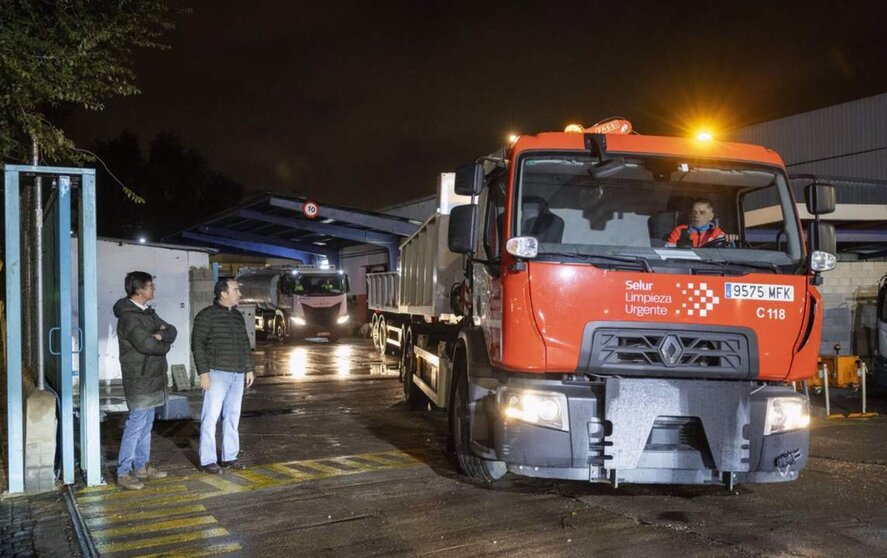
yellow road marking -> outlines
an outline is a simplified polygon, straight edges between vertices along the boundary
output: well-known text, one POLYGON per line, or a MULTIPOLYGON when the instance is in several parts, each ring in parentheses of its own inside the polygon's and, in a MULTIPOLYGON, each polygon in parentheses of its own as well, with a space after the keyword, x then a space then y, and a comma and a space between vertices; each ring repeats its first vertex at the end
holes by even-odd
POLYGON ((217 544, 195 549, 186 549, 174 551, 140 555, 133 558, 197 558, 225 554, 237 551, 242 550, 241 544, 236 543, 227 543, 223 544, 217 544))
POLYGON ((230 473, 234 476, 236 476, 262 487, 272 485, 281 484, 280 480, 264 474, 254 469, 243 469, 245 470, 233 471, 230 473))
MULTIPOLYGON (((86 487, 80 488, 76 490, 78 497, 81 495, 87 496, 95 494, 99 494, 113 492, 117 492, 122 490, 115 482, 100 486, 86 487)), ((172 475, 162 479, 149 480, 146 489, 151 490, 173 483, 181 482, 183 477, 172 475)))
POLYGON ((231 477, 246 480, 249 484, 244 485, 216 476, 201 473, 174 478, 179 484, 153 487, 148 491, 113 492, 106 494, 91 493, 87 496, 77 497, 83 515, 90 518, 111 513, 119 514, 137 508, 148 513, 160 513, 152 511, 163 506, 183 504, 207 498, 313 480, 412 466, 424 462, 397 449, 391 451, 325 458, 317 460, 294 461, 262 465, 254 469, 228 473, 231 477), (284 475, 286 479, 278 479, 262 473, 262 470, 275 472, 284 475), (319 461, 340 463, 351 468, 346 470, 324 464, 319 461), (214 489, 207 493, 201 486, 208 486, 214 489), (196 487, 192 484, 190 489, 184 483, 199 483, 196 487), (300 467, 305 470, 293 468, 300 467))
POLYGON ((109 491, 116 488, 116 485, 112 484, 104 484, 104 485, 85 487, 81 488, 76 491, 78 495, 83 494, 89 494, 99 492, 104 492, 109 491))
POLYGON ((152 485, 149 490, 120 492, 110 487, 98 487, 83 490, 78 497, 78 503, 101 553, 130 552, 167 545, 175 545, 173 549, 144 555, 142 557, 161 557, 195 558, 239 551, 241 547, 237 542, 218 542, 204 546, 182 547, 182 543, 206 540, 230 535, 223 527, 177 532, 195 527, 217 525, 217 520, 213 516, 204 514, 190 517, 175 517, 207 511, 203 505, 189 502, 225 495, 335 477, 414 466, 423 463, 422 459, 398 450, 391 451, 262 465, 241 471, 230 471, 223 475, 216 476, 199 473, 171 479, 178 484, 152 485), (169 532, 169 534, 145 538, 144 534, 169 532), (286 478, 276 478, 274 472, 286 478), (234 480, 243 481, 248 484, 240 484, 234 480), (130 539, 117 541, 120 537, 130 539))
MULTIPOLYGON (((313 474, 291 468, 281 463, 271 464, 263 465, 263 468, 285 475, 291 479, 289 482, 299 482, 306 480, 309 480, 315 476, 313 474)), ((288 481, 285 480, 282 482, 287 483, 288 481)))
POLYGON ((348 472, 366 472, 376 470, 379 468, 378 465, 372 465, 367 463, 363 463, 346 458, 337 458, 335 459, 331 459, 326 461, 333 461, 342 464, 351 468, 348 472))
POLYGON ((336 468, 313 461, 303 461, 299 462, 294 462, 289 464, 310 469, 315 469, 329 476, 336 476, 346 474, 349 472, 345 470, 336 468))
POLYGON ((101 501, 135 499, 142 500, 155 495, 163 495, 176 492, 187 492, 187 487, 183 485, 171 485, 158 488, 152 488, 140 490, 132 490, 116 492, 105 495, 100 495, 86 496, 78 499, 84 503, 89 503, 101 501))
POLYGON ((111 523, 140 521, 150 519, 157 519, 206 511, 204 505, 195 505, 183 506, 176 508, 169 508, 147 511, 127 513, 113 513, 100 517, 93 518, 85 520, 86 524, 89 529, 100 528, 111 523))
POLYGON ((217 520, 212 516, 202 516, 198 517, 171 520, 140 524, 94 531, 91 534, 95 541, 105 540, 117 537, 183 528, 217 523, 217 520))
POLYGON ((219 490, 215 491, 200 496, 203 498, 220 495, 221 494, 229 494, 247 491, 252 489, 250 486, 242 485, 226 480, 218 475, 206 475, 197 479, 201 482, 219 490))
POLYGON ((367 454, 352 456, 354 457, 388 466, 394 466, 408 464, 419 463, 420 461, 412 457, 405 454, 399 454, 399 457, 408 457, 408 460, 400 459, 395 460, 382 457, 384 455, 389 455, 386 453, 384 454, 367 454))
POLYGON ((118 512, 136 508, 145 509, 143 508, 153 509, 172 504, 184 504, 198 500, 203 497, 197 493, 185 493, 187 494, 176 495, 154 499, 143 502, 134 501, 112 502, 105 504, 99 503, 88 506, 81 507, 81 514, 85 517, 93 517, 111 512, 118 512))
POLYGON ((223 528, 215 528, 207 530, 187 532, 157 537, 140 539, 126 542, 98 544, 96 549, 101 553, 107 553, 137 550, 171 544, 175 544, 198 540, 204 540, 224 536, 228 536, 229 532, 223 528))

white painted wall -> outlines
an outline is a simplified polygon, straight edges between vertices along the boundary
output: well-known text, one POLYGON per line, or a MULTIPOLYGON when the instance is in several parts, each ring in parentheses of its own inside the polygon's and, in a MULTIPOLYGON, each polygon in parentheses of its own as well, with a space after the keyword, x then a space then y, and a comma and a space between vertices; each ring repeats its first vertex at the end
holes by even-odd
MULTIPOLYGON (((178 336, 167 356, 168 365, 181 364, 190 369, 190 331, 189 268, 209 268, 209 254, 204 251, 181 249, 165 246, 141 245, 108 240, 99 240, 97 244, 98 268, 98 329, 99 381, 108 382, 121 379, 118 341, 116 331, 117 320, 113 313, 113 305, 125 295, 124 284, 125 275, 131 271, 144 271, 153 275, 156 288, 155 299, 148 304, 153 306, 160 317, 177 328, 178 336)), ((72 247, 76 251, 76 239, 72 239, 72 247)), ((75 370, 80 367, 75 355, 75 370)), ((76 258, 73 257, 76 277, 76 258)), ((76 307, 77 296, 73 299, 76 307)))
POLYGON ((350 283, 349 295, 366 295, 366 266, 388 263, 388 253, 386 248, 366 244, 341 249, 339 254, 340 262, 340 268, 348 275, 350 283))

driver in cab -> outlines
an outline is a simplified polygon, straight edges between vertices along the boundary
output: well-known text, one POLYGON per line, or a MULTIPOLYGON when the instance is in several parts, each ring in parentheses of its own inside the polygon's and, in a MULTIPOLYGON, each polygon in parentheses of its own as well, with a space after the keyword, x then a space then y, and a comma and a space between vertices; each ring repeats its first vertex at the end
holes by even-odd
POLYGON ((687 248, 699 248, 718 240, 731 243, 738 239, 738 235, 732 234, 727 234, 712 222, 715 216, 713 205, 709 199, 700 199, 694 200, 690 214, 690 223, 677 225, 669 234, 665 246, 687 248))

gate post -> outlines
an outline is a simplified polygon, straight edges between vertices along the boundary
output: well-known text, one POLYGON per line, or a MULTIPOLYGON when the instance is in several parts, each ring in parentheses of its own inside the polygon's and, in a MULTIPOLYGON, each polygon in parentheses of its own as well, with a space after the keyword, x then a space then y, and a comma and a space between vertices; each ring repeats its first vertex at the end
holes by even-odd
POLYGON ((4 166, 5 181, 4 186, 5 233, 6 315, 7 428, 8 488, 9 493, 19 493, 24 491, 24 451, 23 418, 21 319, 21 265, 20 242, 20 205, 19 176, 17 171, 4 166))

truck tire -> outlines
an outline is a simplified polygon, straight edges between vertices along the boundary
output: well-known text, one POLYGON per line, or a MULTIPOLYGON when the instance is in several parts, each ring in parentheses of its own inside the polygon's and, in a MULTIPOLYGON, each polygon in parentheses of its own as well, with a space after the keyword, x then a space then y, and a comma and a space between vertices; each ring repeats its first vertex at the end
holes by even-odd
POLYGON ((373 314, 371 321, 370 336, 372 343, 374 347, 378 347, 378 314, 373 314))
POLYGON ((452 391, 452 402, 449 409, 449 437, 454 459, 461 472, 471 478, 484 482, 490 483, 501 479, 508 470, 504 462, 484 459, 477 456, 471 451, 469 424, 468 391, 468 383, 464 352, 461 357, 457 357, 454 368, 454 378, 455 384, 452 391))
POLYGON ((274 338, 277 342, 282 343, 286 340, 286 323, 279 317, 274 320, 274 338))
POLYGON ((378 330, 377 347, 380 352, 383 356, 387 354, 387 332, 386 321, 384 316, 380 316, 378 322, 378 330))
POLYGON ((412 340, 413 335, 411 330, 407 329, 404 335, 404 344, 402 352, 401 367, 403 386, 404 400, 407 408, 411 410, 419 410, 423 409, 427 406, 428 400, 425 394, 414 382, 413 375, 416 369, 414 348, 412 340))

